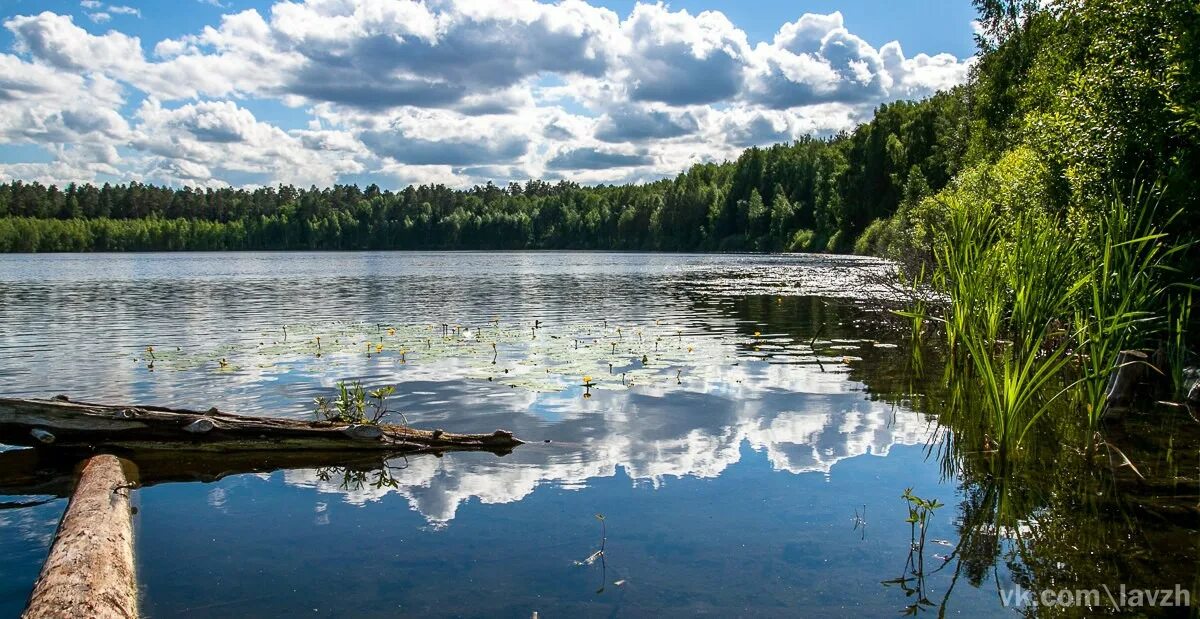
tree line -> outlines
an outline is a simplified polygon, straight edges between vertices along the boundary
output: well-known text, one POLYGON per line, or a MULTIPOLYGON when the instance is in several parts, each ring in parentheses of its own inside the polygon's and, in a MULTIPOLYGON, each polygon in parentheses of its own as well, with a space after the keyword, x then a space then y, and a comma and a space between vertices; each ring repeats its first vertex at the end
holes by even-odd
POLYGON ((830 138, 806 138, 765 148, 749 148, 734 162, 698 164, 673 179, 641 184, 584 187, 568 181, 490 184, 457 191, 442 185, 409 186, 399 191, 351 185, 304 189, 285 185, 252 189, 171 188, 137 183, 53 186, 15 181, 0 185, 0 252, 272 249, 276 250, 431 249, 587 249, 711 251, 845 250, 870 221, 896 211, 902 199, 913 200, 945 185, 953 175, 965 147, 965 92, 957 89, 918 103, 902 102, 880 106, 871 122, 830 138))
POLYGON ((1113 186, 1138 178, 1165 183, 1165 202, 1184 213, 1171 224, 1182 231, 1200 225, 1195 206, 1200 186, 1200 9, 1189 0, 975 0, 983 30, 978 39, 980 54, 968 83, 925 99, 880 105, 870 121, 828 138, 805 137, 789 143, 747 149, 734 161, 698 164, 673 178, 644 184, 583 186, 567 181, 487 184, 460 191, 441 185, 410 186, 398 191, 359 186, 196 189, 127 184, 48 186, 14 180, 0 185, 0 252, 263 249, 597 249, 687 251, 854 251, 896 256, 930 251, 930 230, 942 216, 941 197, 948 191, 970 202, 1006 201, 1011 210, 1028 206, 1063 215, 1077 229, 1095 215, 1099 197, 1113 186))

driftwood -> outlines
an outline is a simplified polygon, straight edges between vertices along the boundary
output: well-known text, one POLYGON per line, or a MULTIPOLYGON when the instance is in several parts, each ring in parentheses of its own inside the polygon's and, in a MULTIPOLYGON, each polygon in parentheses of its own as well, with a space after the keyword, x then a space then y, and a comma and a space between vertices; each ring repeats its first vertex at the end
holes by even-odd
POLYGON ((454 434, 437 430, 432 431, 387 424, 353 424, 241 416, 211 410, 204 412, 145 406, 120 406, 71 402, 61 395, 53 400, 19 399, 0 399, 0 444, 63 449, 108 449, 236 452, 241 451, 306 450, 338 452, 363 451, 397 454, 459 450, 506 452, 523 443, 508 432, 499 429, 490 434, 454 434))
MULTIPOLYGON (((523 442, 502 429, 489 434, 456 434, 383 424, 354 424, 250 417, 223 413, 215 409, 203 412, 144 406, 118 406, 70 402, 63 395, 51 400, 0 399, 0 443, 35 448, 0 452, 0 494, 72 496, 23 618, 75 617, 125 618, 138 616, 129 492, 134 486, 173 481, 212 481, 228 475, 291 468, 337 467, 349 472, 387 469, 388 457, 465 450, 504 454, 523 442), (77 484, 74 470, 79 459, 86 458, 77 484)), ((0 509, 28 504, 0 505, 0 509)))
POLYGON ((26 619, 92 618, 107 619, 129 618, 138 616, 131 516, 129 498, 131 475, 126 474, 127 463, 112 455, 96 455, 85 462, 77 486, 58 529, 54 542, 22 617, 26 619))

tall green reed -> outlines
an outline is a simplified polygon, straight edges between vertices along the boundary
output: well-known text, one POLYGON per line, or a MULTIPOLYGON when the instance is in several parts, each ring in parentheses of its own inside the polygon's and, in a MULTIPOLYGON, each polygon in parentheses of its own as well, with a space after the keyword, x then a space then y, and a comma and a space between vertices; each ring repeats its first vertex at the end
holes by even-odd
POLYGON ((1007 230, 1001 230, 999 214, 991 207, 975 208, 953 197, 944 201, 946 213, 939 247, 935 253, 935 282, 951 298, 944 319, 948 345, 979 382, 991 429, 984 447, 1006 456, 1058 397, 1041 397, 1058 380, 1070 360, 1068 342, 1058 319, 1083 284, 1070 246, 1063 244, 1052 219, 1035 213, 1019 215, 1007 230))
MULTIPOLYGON (((1093 445, 1100 422, 1108 407, 1110 377, 1120 369, 1122 351, 1144 345, 1165 326, 1165 315, 1160 311, 1168 306, 1172 275, 1176 272, 1175 261, 1188 245, 1171 241, 1156 219, 1160 204, 1161 188, 1135 183, 1126 197, 1114 190, 1105 202, 1096 227, 1094 241, 1099 251, 1098 259, 1089 279, 1085 299, 1075 310, 1074 319, 1083 365, 1082 391, 1090 439, 1093 445)), ((1164 222, 1168 226, 1174 215, 1164 222)))
POLYGON ((1187 329, 1191 321, 1191 314, 1193 299, 1193 290, 1187 290, 1185 294, 1169 297, 1167 315, 1170 321, 1166 346, 1166 356, 1172 381, 1174 398, 1182 398, 1186 396, 1185 392, 1186 386, 1184 370, 1188 362, 1187 329))

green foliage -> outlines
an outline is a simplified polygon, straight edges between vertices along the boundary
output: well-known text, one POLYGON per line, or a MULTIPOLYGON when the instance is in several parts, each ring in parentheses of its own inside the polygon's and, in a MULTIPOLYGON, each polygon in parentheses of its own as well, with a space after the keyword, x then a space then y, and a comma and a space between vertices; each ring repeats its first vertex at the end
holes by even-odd
POLYGON ((941 189, 921 190, 919 178, 911 171, 898 209, 884 222, 873 222, 856 244, 856 250, 895 256, 910 273, 930 265, 932 286, 950 301, 939 316, 956 364, 983 388, 976 392, 991 413, 984 448, 1010 453, 1056 398, 1069 392, 1080 402, 1091 448, 1106 404, 1108 382, 1124 349, 1164 347, 1174 372, 1187 360, 1188 298, 1174 292, 1195 287, 1195 274, 1180 268, 1197 258, 1188 243, 1176 239, 1196 229, 1200 180, 1195 174, 1200 146, 1196 110, 1200 108, 1197 38, 1200 10, 1194 2, 1130 0, 1034 2, 1022 0, 979 0, 982 54, 967 88, 972 105, 961 172, 941 189), (1149 190, 1139 180, 1163 181, 1149 190), (1115 186, 1136 188, 1124 197, 1115 186), (1160 201, 1171 205, 1171 213, 1157 207, 1160 201))
POLYGON ((983 448, 998 450, 1003 458, 1020 445, 1023 436, 1049 407, 1054 398, 1038 400, 1070 362, 1065 338, 1051 339, 1055 323, 1078 288, 1071 266, 1071 245, 1060 242, 1055 230, 1039 213, 1024 213, 1009 231, 1002 230, 992 212, 996 205, 967 205, 951 195, 944 203, 948 215, 938 237, 933 284, 951 299, 943 318, 949 349, 965 352, 966 364, 980 384, 984 409, 989 412, 990 440, 983 448))
POLYGON ((1075 311, 1075 321, 1084 354, 1084 399, 1090 430, 1096 430, 1106 405, 1106 387, 1109 377, 1116 370, 1122 350, 1147 346, 1150 337, 1163 331, 1169 318, 1170 279, 1179 255, 1186 249, 1186 245, 1174 242, 1156 221, 1162 191, 1137 184, 1126 198, 1114 189, 1102 209, 1093 243, 1100 249, 1097 262, 1088 281, 1087 298, 1075 311))
POLYGON ((860 255, 877 255, 886 252, 887 248, 896 245, 898 233, 895 229, 894 220, 889 218, 880 218, 871 222, 855 242, 853 252, 860 255))
POLYGON ((316 414, 322 419, 333 423, 356 424, 377 424, 390 413, 385 400, 396 391, 394 386, 383 387, 367 392, 360 382, 356 381, 348 387, 344 380, 337 384, 337 397, 331 401, 324 397, 315 398, 316 414), (372 410, 368 416, 368 406, 372 410))
POLYGON ((914 527, 914 538, 916 537, 915 529, 920 528, 923 536, 923 530, 927 528, 928 522, 935 510, 945 505, 934 499, 924 499, 915 495, 911 488, 906 488, 901 498, 905 499, 908 504, 907 506, 909 515, 905 521, 914 527))
POLYGON ((1186 396, 1185 390, 1186 384, 1184 372, 1189 362, 1189 353, 1187 345, 1187 335, 1192 319, 1193 291, 1189 290, 1183 294, 1170 296, 1166 315, 1169 321, 1167 343, 1166 349, 1175 397, 1182 399, 1186 396))
POLYGON ((834 253, 842 250, 844 245, 842 230, 837 231, 828 239, 824 248, 826 252, 834 253))
MULTIPOLYGON (((933 287, 950 301, 939 316, 953 357, 977 383, 990 430, 983 447, 1007 457, 1019 448, 1024 437, 1060 396, 1072 394, 1082 403, 1091 446, 1108 398, 1106 387, 1124 349, 1152 347, 1166 325, 1173 276, 1188 245, 1171 240, 1164 230, 1171 218, 1156 224, 1160 191, 1137 184, 1127 199, 1113 191, 1099 209, 1094 226, 1079 234, 1065 228, 1068 217, 1025 202, 1026 198, 997 189, 997 195, 1018 205, 980 198, 970 203, 961 198, 961 184, 935 198, 940 218, 930 218, 933 253, 933 287)), ((1179 340, 1173 358, 1185 355, 1186 345, 1179 340)), ((917 321, 915 311, 903 314, 917 321)))
POLYGON ((814 247, 814 242, 816 238, 815 234, 811 229, 803 229, 796 230, 788 246, 788 250, 794 252, 802 252, 811 251, 814 247))
POLYGON ((175 189, 138 184, 58 187, 16 181, 0 185, 0 251, 45 251, 453 249, 609 249, 689 251, 790 249, 799 230, 811 230, 823 242, 812 249, 845 250, 871 221, 895 213, 910 184, 940 190, 955 173, 965 144, 960 128, 967 112, 961 89, 918 103, 900 102, 880 106, 874 119, 852 133, 746 150, 735 162, 698 164, 673 179, 638 185, 582 187, 568 181, 512 183, 505 187, 488 184, 461 191, 438 185, 411 186, 397 192, 343 185, 322 189, 285 186, 252 189, 175 189))
POLYGON ((907 502, 908 516, 905 521, 910 524, 910 539, 909 550, 903 572, 898 578, 882 581, 885 586, 898 585, 904 592, 906 597, 911 601, 901 613, 905 615, 916 615, 923 610, 928 610, 936 605, 927 597, 925 581, 924 554, 929 522, 936 510, 944 505, 935 499, 927 500, 913 494, 911 488, 907 488, 901 497, 907 502))

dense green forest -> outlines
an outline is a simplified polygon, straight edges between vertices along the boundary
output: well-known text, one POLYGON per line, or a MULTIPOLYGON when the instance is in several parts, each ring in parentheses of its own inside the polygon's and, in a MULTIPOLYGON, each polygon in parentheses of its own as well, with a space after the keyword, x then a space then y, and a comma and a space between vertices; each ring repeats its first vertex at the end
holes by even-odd
POLYGON ((844 251, 911 256, 914 249, 930 252, 931 232, 947 195, 983 205, 978 213, 1002 216, 1034 208, 1085 224, 1106 192, 1135 178, 1161 182, 1167 204, 1185 213, 1171 224, 1182 230, 1196 225, 1200 139, 1200 8, 1191 1, 1112 0, 1051 2, 976 0, 984 31, 979 37, 980 57, 967 84, 922 101, 880 105, 872 120, 847 133, 744 151, 737 161, 696 165, 673 179, 638 185, 582 187, 571 182, 488 185, 458 191, 439 185, 390 190, 341 185, 328 188, 180 189, 138 184, 58 187, 15 181, 0 186, 0 252, 263 249, 627 249, 701 251, 844 251))
POLYGON ((849 134, 748 150, 734 163, 697 165, 674 179, 641 185, 582 187, 574 183, 533 181, 501 187, 491 184, 460 191, 440 185, 409 187, 397 192, 346 185, 322 189, 284 186, 253 189, 176 189, 137 184, 53 187, 16 182, 0 185, 0 251, 36 251, 220 249, 398 249, 547 248, 681 250, 774 250, 843 249, 871 220, 895 212, 906 194, 910 200, 947 184, 964 152, 964 91, 956 90, 920 103, 901 102, 880 107, 874 120, 849 134))

